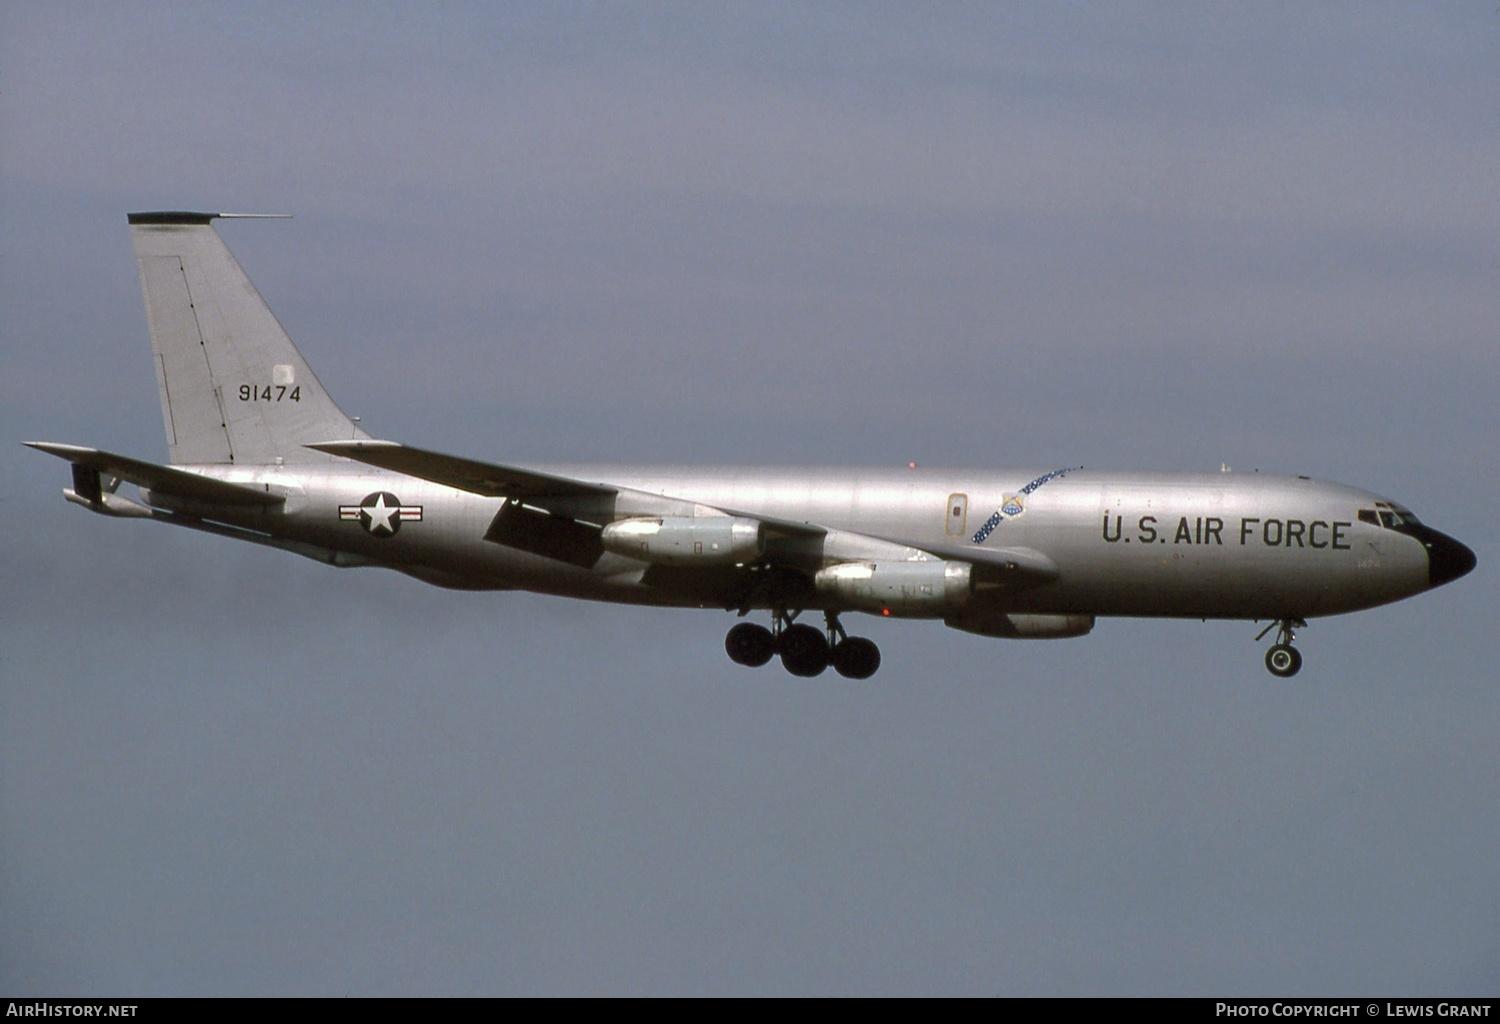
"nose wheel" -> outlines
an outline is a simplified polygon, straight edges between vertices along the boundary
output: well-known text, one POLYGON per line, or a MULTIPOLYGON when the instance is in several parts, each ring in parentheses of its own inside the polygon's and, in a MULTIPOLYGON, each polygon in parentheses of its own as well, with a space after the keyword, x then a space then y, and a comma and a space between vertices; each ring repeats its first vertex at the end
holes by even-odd
POLYGON ((1302 656, 1294 646, 1296 628, 1305 627, 1305 621, 1298 619, 1283 619, 1270 624, 1256 637, 1257 641, 1263 638, 1273 629, 1277 629, 1276 642, 1266 651, 1265 662, 1268 670, 1275 676, 1286 678, 1296 675, 1302 666, 1302 656))
POLYGON ((868 679, 878 670, 881 658, 878 647, 869 639, 847 636, 835 612, 825 612, 825 627, 822 631, 811 625, 794 623, 797 613, 778 612, 774 613, 772 629, 751 623, 741 623, 731 628, 725 639, 726 653, 733 662, 750 667, 760 667, 779 654, 784 668, 794 676, 809 678, 823 673, 830 665, 842 676, 853 679, 868 679))

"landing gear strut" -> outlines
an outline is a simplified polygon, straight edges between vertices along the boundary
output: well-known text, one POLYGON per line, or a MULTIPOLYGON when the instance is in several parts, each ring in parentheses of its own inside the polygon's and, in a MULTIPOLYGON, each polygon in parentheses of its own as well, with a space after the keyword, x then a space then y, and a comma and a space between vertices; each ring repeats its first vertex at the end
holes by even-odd
POLYGON ((1268 650, 1265 657, 1266 666, 1273 675, 1284 678, 1295 676, 1302 666, 1302 655, 1293 645, 1295 641, 1295 629, 1305 627, 1305 621, 1298 619, 1282 619, 1271 623, 1256 637, 1257 641, 1263 638, 1273 629, 1277 629, 1276 642, 1268 650))
POLYGON ((872 641, 861 637, 849 637, 845 632, 835 612, 825 612, 826 628, 831 644, 831 655, 833 667, 841 675, 849 678, 862 680, 871 677, 878 669, 881 661, 879 649, 872 641))
POLYGON ((832 665, 839 674, 851 679, 867 679, 876 672, 881 661, 878 647, 868 639, 848 636, 840 623, 836 612, 825 612, 825 627, 822 631, 811 625, 794 623, 799 613, 774 612, 771 630, 753 623, 739 623, 726 634, 725 645, 727 654, 734 663, 758 668, 779 654, 785 670, 798 677, 815 677, 832 665))

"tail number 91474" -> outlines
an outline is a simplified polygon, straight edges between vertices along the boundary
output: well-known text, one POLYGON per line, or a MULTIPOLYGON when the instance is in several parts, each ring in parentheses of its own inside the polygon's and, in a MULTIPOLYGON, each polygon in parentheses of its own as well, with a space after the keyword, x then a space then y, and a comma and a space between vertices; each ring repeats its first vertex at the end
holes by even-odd
POLYGON ((243 402, 275 402, 286 401, 301 402, 300 386, 272 385, 257 386, 248 384, 241 384, 238 389, 238 399, 243 402))

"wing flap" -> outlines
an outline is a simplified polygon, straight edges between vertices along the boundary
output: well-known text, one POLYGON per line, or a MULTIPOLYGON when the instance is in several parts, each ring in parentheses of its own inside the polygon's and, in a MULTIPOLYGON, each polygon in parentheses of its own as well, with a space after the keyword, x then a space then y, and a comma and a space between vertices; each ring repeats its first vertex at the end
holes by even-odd
POLYGON ((599 527, 527 505, 518 499, 513 498, 506 501, 494 518, 484 537, 486 541, 511 547, 545 557, 586 568, 594 565, 604 553, 599 527))

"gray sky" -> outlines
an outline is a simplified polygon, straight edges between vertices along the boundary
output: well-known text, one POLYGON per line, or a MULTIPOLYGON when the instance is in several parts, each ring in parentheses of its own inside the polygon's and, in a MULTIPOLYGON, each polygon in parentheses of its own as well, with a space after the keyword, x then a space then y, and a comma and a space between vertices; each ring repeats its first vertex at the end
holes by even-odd
POLYGON ((1500 16, 1493 5, 452 5, 12 4, 0 6, 0 736, 0 992, 47 994, 993 993, 1004 994, 1494 994, 1500 987, 1500 717, 1490 505, 1499 472, 1500 16), (375 434, 495 461, 582 460, 1218 468, 1303 472, 1386 492, 1477 550, 1481 568, 1463 581, 1397 606, 1311 623, 1296 681, 1267 676, 1250 624, 1106 620, 1085 640, 988 641, 928 623, 866 623, 886 662, 869 684, 738 668, 721 651, 729 616, 438 591, 390 573, 330 570, 286 555, 87 514, 61 501, 66 468, 17 444, 47 438, 162 459, 166 451, 124 213, 159 208, 292 212, 294 221, 224 224, 222 233, 334 395, 375 434))

